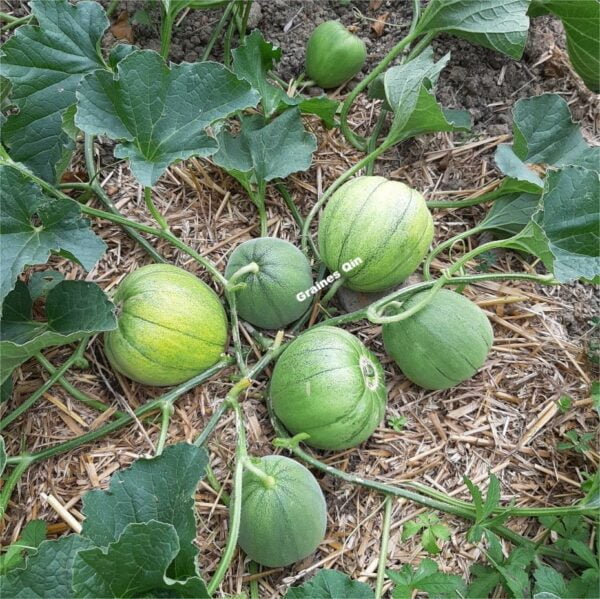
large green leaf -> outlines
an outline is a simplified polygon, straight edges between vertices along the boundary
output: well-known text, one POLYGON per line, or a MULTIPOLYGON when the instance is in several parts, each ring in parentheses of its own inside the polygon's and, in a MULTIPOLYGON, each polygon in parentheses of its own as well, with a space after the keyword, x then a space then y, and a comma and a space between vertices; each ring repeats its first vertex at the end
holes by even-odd
POLYGON ((31 0, 30 5, 38 24, 21 26, 2 48, 3 55, 0 64, 0 73, 12 83, 12 99, 19 109, 18 113, 9 117, 3 127, 3 139, 10 149, 10 155, 15 161, 24 163, 39 176, 51 182, 57 180, 57 165, 62 159, 66 148, 73 148, 69 138, 62 130, 62 114, 70 105, 74 104, 76 87, 84 75, 105 66, 99 50, 99 43, 109 23, 101 5, 96 2, 83 1, 73 5, 64 0, 31 0))
POLYGON ((106 246, 103 241, 92 232, 86 219, 82 217, 80 207, 76 202, 65 199, 51 199, 44 195, 39 187, 33 183, 24 175, 12 167, 0 166, 0 241, 0 302, 13 287, 15 281, 25 266, 46 263, 51 253, 58 253, 76 261, 88 270, 92 268, 105 251, 106 246))
POLYGON ((260 115, 242 116, 240 133, 235 136, 224 130, 217 137, 219 144, 219 151, 212 157, 215 163, 227 170, 246 175, 248 182, 253 174, 255 181, 270 181, 277 178, 284 178, 292 173, 306 170, 310 167, 312 156, 317 146, 315 136, 305 131, 298 109, 290 109, 269 123, 260 115))
POLYGON ((470 117, 465 111, 449 110, 443 109, 437 102, 433 94, 433 89, 440 73, 450 59, 450 54, 447 54, 436 63, 433 58, 433 50, 429 46, 425 51, 413 60, 389 69, 375 81, 370 90, 370 96, 384 100, 386 107, 395 113, 390 127, 389 138, 398 142, 420 134, 438 131, 466 130, 470 128, 470 117))
POLYGON ((532 191, 543 189, 543 181, 537 173, 529 168, 514 152, 512 147, 502 143, 497 149, 495 153, 495 163, 503 174, 522 183, 526 183, 533 186, 532 191))
POLYGON ((492 207, 478 228, 502 232, 503 234, 508 236, 515 235, 521 231, 531 220, 538 207, 540 195, 527 193, 511 193, 494 201, 492 207))
POLYGON ((175 581, 168 578, 166 573, 169 566, 180 550, 178 535, 173 525, 152 520, 148 522, 128 524, 118 539, 106 548, 92 548, 80 551, 77 555, 73 567, 73 590, 76 597, 94 599, 101 597, 147 597, 162 596, 161 591, 168 591, 168 596, 173 597, 208 598, 209 595, 202 580, 196 576, 185 581, 175 581))
POLYGON ((6 547, 0 558, 0 574, 4 574, 9 571, 18 567, 24 562, 24 555, 31 555, 36 552, 38 547, 46 538, 46 523, 41 520, 32 520, 26 524, 21 533, 18 540, 6 547))
POLYGON ((90 541, 78 535, 69 535, 56 540, 43 542, 39 545, 37 553, 27 559, 26 567, 12 570, 0 578, 0 586, 3 597, 9 597, 13 599, 31 599, 35 598, 54 599, 70 599, 74 596, 72 592, 71 583, 73 572, 73 564, 79 551, 94 546, 90 541))
POLYGON ((415 590, 426 592, 431 599, 447 599, 464 597, 465 583, 460 577, 439 572, 437 564, 428 558, 421 561, 415 570, 408 564, 403 565, 399 571, 386 570, 387 575, 395 584, 392 594, 393 599, 412 599, 415 590))
POLYGON ((513 151, 523 162, 556 166, 577 165, 596 170, 600 169, 600 147, 591 147, 585 142, 579 126, 572 121, 568 105, 562 97, 556 94, 544 94, 539 96, 518 100, 513 110, 513 151))
POLYGON ((289 588, 284 599, 370 599, 374 597, 374 593, 371 587, 364 583, 351 579, 348 575, 335 570, 323 569, 318 571, 314 577, 300 586, 289 588))
POLYGON ((542 7, 561 19, 566 33, 568 53, 573 67, 589 89, 597 93, 600 92, 600 2, 596 0, 544 0, 542 7))
POLYGON ((431 0, 424 11, 416 29, 418 33, 433 33, 446 32, 503 53, 517 59, 521 57, 527 38, 529 19, 527 15, 529 0, 431 0))
POLYGON ((539 208, 523 231, 508 243, 508 247, 513 247, 524 250, 540 258, 548 269, 561 282, 567 282, 584 278, 590 280, 600 274, 600 215, 598 209, 600 201, 600 177, 597 172, 574 166, 567 166, 560 170, 549 172, 545 180, 545 188, 539 208))
POLYGON ((7 296, 3 305, 4 311, 0 324, 0 382, 4 382, 10 375, 13 369, 46 347, 68 344, 78 340, 87 334, 116 329, 115 307, 99 287, 94 283, 82 281, 62 281, 48 292, 46 303, 46 322, 32 320, 32 300, 26 285, 19 280, 14 289, 7 296))
POLYGON ((132 523, 144 523, 154 520, 173 525, 177 533, 180 548, 168 571, 170 577, 176 579, 193 577, 198 575, 196 563, 197 550, 193 544, 196 534, 196 520, 194 514, 194 493, 199 480, 203 477, 208 460, 206 450, 187 444, 177 444, 166 448, 162 455, 151 459, 140 459, 128 469, 117 473, 113 476, 108 491, 93 490, 85 495, 83 501, 83 512, 85 517, 82 534, 93 541, 96 545, 105 547, 118 540, 127 526, 132 523))
POLYGON ((75 125, 87 133, 102 135, 122 141, 115 149, 115 157, 129 159, 133 173, 144 186, 152 186, 171 163, 193 156, 207 156, 217 151, 217 143, 204 132, 210 124, 238 110, 254 106, 258 100, 258 95, 246 81, 241 81, 224 66, 212 62, 190 63, 168 66, 156 52, 145 50, 131 53, 118 64, 116 76, 104 71, 97 71, 84 78, 77 93, 78 101, 75 125))

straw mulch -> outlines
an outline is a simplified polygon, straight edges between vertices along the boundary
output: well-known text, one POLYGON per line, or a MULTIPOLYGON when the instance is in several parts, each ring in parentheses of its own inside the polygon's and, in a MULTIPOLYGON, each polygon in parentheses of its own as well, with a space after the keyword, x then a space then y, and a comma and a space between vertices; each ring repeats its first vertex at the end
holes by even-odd
MULTIPOLYGON (((599 421, 588 397, 593 368, 585 356, 598 303, 593 288, 577 284, 547 289, 526 283, 481 283, 464 291, 484 309, 494 325, 495 343, 485 367, 472 379, 446 392, 426 392, 409 383, 382 350, 380 328, 364 321, 347 327, 377 353, 385 367, 389 398, 386 419, 369 441, 358 448, 320 457, 336 467, 385 482, 418 481, 466 499, 463 474, 485 486, 490 470, 502 480, 502 500, 530 506, 568 505, 580 498, 583 473, 596 470, 599 453, 559 452, 556 447, 569 429, 596 430, 599 421), (556 401, 565 394, 573 399, 573 407, 565 414, 557 410, 556 401), (407 420, 402 432, 394 431, 388 420, 403 415, 407 420)), ((159 417, 132 426, 100 441, 31 467, 14 493, 2 530, 4 542, 15 541, 27 520, 45 518, 53 535, 69 531, 64 521, 40 496, 53 495, 76 519, 80 519, 81 496, 91 488, 105 488, 111 475, 140 456, 152 454, 159 430, 159 417)), ((205 160, 193 160, 170 169, 156 187, 155 198, 174 233, 223 268, 231 250, 239 243, 258 234, 256 210, 233 180, 205 160)), ((339 569, 366 582, 374 581, 379 551, 382 499, 377 495, 316 472, 328 500, 328 534, 315 555, 292 567, 259 573, 261 596, 274 597, 320 567, 339 569)), ((451 135, 441 134, 408 144, 399 161, 399 150, 390 151, 378 164, 378 170, 421 189, 429 199, 465 197, 480 187, 494 188, 499 179, 491 158, 494 148, 506 137, 480 137, 459 146, 451 135), (449 181, 460 179, 460 193, 449 181)), ((43 448, 100 426, 107 419, 75 402, 57 385, 35 407, 11 426, 5 435, 10 453, 15 455, 22 444, 30 450, 43 448)), ((319 194, 360 156, 346 144, 338 131, 326 131, 313 119, 306 123, 320 139, 311 171, 291 177, 287 183, 301 212, 305 215, 319 194)), ((98 337, 87 347, 88 370, 69 372, 70 382, 117 409, 135 408, 161 391, 144 387, 115 374, 108 365, 98 337)), ((71 263, 54 257, 49 264, 73 277, 96 281, 110 294, 124 276, 150 260, 117 226, 95 221, 94 228, 110 249, 92 273, 85 273, 71 263)), ((227 373, 178 400, 169 431, 169 442, 193 441, 232 384, 227 373)), ((227 511, 216 493, 202 481, 197 493, 198 533, 202 569, 207 578, 215 569, 227 536, 227 511)), ((125 215, 150 224, 138 186, 123 162, 115 165, 105 140, 101 157, 103 186, 125 215)), ((263 402, 269 369, 246 394, 243 402, 251 452, 260 455, 272 453, 273 434, 263 402)), ((466 522, 443 516, 453 534, 436 559, 443 571, 467 575, 470 564, 482 557, 480 549, 465 542, 466 522)), ((400 499, 394 503, 388 567, 420 561, 426 555, 416 542, 399 540, 403 523, 425 510, 400 499)), ((235 431, 231 415, 223 419, 210 441, 211 466, 228 492, 234 459, 235 431)), ((437 243, 479 221, 486 209, 480 207, 451 211, 434 211, 437 243)), ((269 235, 297 241, 298 230, 276 191, 269 190, 269 235)), ((19 370, 10 407, 18 405, 48 377, 33 360, 19 370)), ((244 556, 238 553, 222 586, 222 593, 235 595, 246 588, 250 576, 244 556)), ((158 241, 157 249, 174 263, 211 282, 195 262, 158 241)), ((494 272, 535 268, 514 253, 501 253, 491 268, 494 272)), ((535 520, 512 521, 513 529, 534 538, 540 527, 535 520)), ((358 105, 352 119, 355 124, 370 122, 372 106, 366 102, 358 105)), ((46 353, 52 362, 59 365, 70 350, 60 349, 46 353)), ((75 175, 85 173, 79 154, 70 168, 75 175)), ((579 102, 576 91, 566 99, 579 102)))

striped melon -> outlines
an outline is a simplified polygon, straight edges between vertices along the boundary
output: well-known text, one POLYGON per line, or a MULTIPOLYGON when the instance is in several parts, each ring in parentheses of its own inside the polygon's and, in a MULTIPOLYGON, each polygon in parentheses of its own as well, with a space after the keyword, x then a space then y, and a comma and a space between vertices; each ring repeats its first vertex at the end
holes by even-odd
POLYGON ((252 458, 252 463, 273 479, 268 483, 247 469, 243 474, 241 520, 238 541, 239 545, 250 558, 260 564, 270 567, 279 567, 291 564, 313 553, 325 536, 327 516, 327 509, 324 497, 317 481, 308 469, 294 460, 283 456, 272 455, 260 458, 252 458))
POLYGON ((226 346, 228 336, 226 315, 218 296, 204 283, 194 275, 178 267, 162 264, 154 264, 139 268, 123 279, 114 297, 118 310, 118 328, 106 334, 104 340, 105 353, 113 368, 131 379, 144 384, 160 386, 177 384, 187 380, 207 369, 218 361, 226 346))
POLYGON ((307 330, 292 342, 277 361, 271 380, 270 393, 274 412, 289 431, 294 434, 305 432, 311 436, 305 443, 318 448, 334 450, 344 449, 358 445, 371 435, 384 415, 387 396, 383 370, 377 358, 355 337, 343 329, 327 326, 321 326, 307 330))
POLYGON ((282 328, 299 318, 308 309, 310 297, 306 297, 302 302, 295 297, 312 286, 312 276, 310 264, 302 252, 290 242, 276 238, 264 237, 247 241, 238 246, 231 255, 224 274, 228 279, 239 269, 255 261, 260 270, 255 274, 250 274, 241 279, 247 286, 236 292, 237 308, 240 317, 258 327, 266 329, 282 328))
MULTIPOLYGON (((386 352, 394 359, 404 374, 413 382, 422 387, 433 390, 449 388, 473 376, 484 363, 493 342, 493 330, 485 314, 477 305, 458 293, 443 289, 436 294, 429 304, 414 315, 405 320, 383 325, 383 338, 386 352)), ((421 300, 428 291, 424 291, 411 296, 403 305, 403 309, 408 309, 421 300)))
POLYGON ((391 181, 379 176, 363 176, 354 179, 341 186, 331 197, 320 220, 318 232, 318 240, 321 257, 330 270, 340 272, 348 288, 363 292, 375 292, 390 288, 399 283, 416 270, 427 252, 433 237, 433 220, 422 195, 401 182, 391 181))

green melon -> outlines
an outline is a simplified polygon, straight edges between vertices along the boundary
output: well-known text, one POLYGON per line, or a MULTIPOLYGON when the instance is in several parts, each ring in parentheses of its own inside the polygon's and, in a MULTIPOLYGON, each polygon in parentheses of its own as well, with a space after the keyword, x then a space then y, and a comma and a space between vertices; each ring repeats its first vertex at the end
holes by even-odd
POLYGON ((354 179, 341 186, 332 196, 327 204, 319 223, 318 239, 321 258, 332 272, 336 271, 341 274, 347 287, 360 292, 377 292, 395 286, 416 270, 427 252, 433 237, 433 220, 422 195, 404 184, 377 176, 363 176, 354 179))
MULTIPOLYGON (((443 289, 436 294, 429 304, 414 315, 405 320, 383 325, 383 337, 386 353, 394 359, 406 377, 421 387, 432 390, 449 388, 471 377, 483 366, 493 342, 493 330, 485 314, 477 305, 458 293, 443 289)), ((422 299, 429 291, 424 291, 410 297, 403 305, 403 309, 409 309, 422 299)))
POLYGON ((331 20, 323 23, 316 27, 308 40, 306 52, 306 70, 309 78, 325 89, 336 87, 355 76, 362 68, 367 57, 366 47, 363 41, 347 29, 339 21, 331 20))
POLYGON ((322 492, 317 481, 308 469, 294 460, 283 456, 272 455, 261 458, 253 458, 252 463, 272 478, 272 486, 267 485, 264 481, 249 470, 244 471, 242 488, 243 492, 240 529, 238 540, 239 545, 250 558, 260 564, 270 567, 279 567, 291 564, 313 553, 325 536, 327 517, 327 506, 322 492))
POLYGON ((311 436, 305 443, 318 448, 336 450, 353 447, 366 440, 373 432, 383 417, 387 398, 383 370, 377 358, 354 336, 342 329, 328 326, 320 326, 308 330, 295 339, 285 350, 277 362, 271 379, 270 394, 275 414, 292 434, 304 432, 311 436))
POLYGON ((310 264, 302 252, 290 242, 275 238, 265 237, 247 241, 238 246, 231 255, 224 274, 228 279, 239 269, 255 261, 260 270, 255 274, 250 274, 241 279, 247 286, 236 292, 237 309, 241 318, 258 327, 266 329, 276 329, 284 327, 302 316, 310 304, 309 295, 300 300, 296 296, 312 287, 312 274, 310 264))
POLYGON ((228 335, 226 314, 218 297, 209 287, 194 275, 178 267, 162 264, 153 264, 138 269, 123 279, 114 297, 118 310, 118 328, 105 334, 104 341, 105 352, 113 368, 128 377, 143 384, 161 386, 178 384, 192 378, 216 363, 225 349, 228 335))

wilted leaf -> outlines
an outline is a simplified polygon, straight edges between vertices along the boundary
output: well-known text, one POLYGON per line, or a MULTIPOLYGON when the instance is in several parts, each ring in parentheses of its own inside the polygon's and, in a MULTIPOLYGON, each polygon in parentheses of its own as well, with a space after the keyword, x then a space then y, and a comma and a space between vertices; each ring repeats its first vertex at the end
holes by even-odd
POLYGON ((32 320, 32 300, 27 286, 18 280, 16 286, 7 296, 3 305, 4 312, 0 324, 0 351, 2 355, 2 361, 0 365, 0 382, 4 382, 15 368, 45 347, 69 344, 80 339, 87 334, 116 329, 115 307, 96 284, 83 281, 62 281, 48 292, 46 304, 46 322, 32 320))
POLYGON ((116 22, 110 27, 110 31, 117 40, 123 40, 128 41, 131 45, 134 41, 134 37, 133 30, 129 22, 129 13, 126 11, 122 11, 118 16, 116 22))
POLYGON ((24 163, 36 174, 48 181, 55 182, 57 178, 57 164, 64 160, 65 148, 72 149, 72 145, 67 134, 62 130, 62 116, 65 109, 75 103, 75 92, 78 84, 83 76, 97 69, 106 68, 99 51, 100 41, 109 24, 102 6, 96 2, 83 1, 74 5, 64 0, 47 1, 43 0, 32 0, 29 5, 38 25, 20 26, 2 48, 2 58, 0 62, 0 73, 12 83, 12 99, 19 109, 18 114, 11 115, 3 126, 3 140, 9 147, 10 155, 15 161, 24 163))
POLYGON ((185 63, 168 67, 157 52, 145 50, 131 53, 118 63, 116 76, 104 71, 97 71, 84 78, 77 93, 78 105, 75 124, 86 133, 105 136, 122 141, 115 148, 115 157, 129 159, 133 173, 143 186, 152 186, 171 163, 194 156, 207 156, 217 151, 217 143, 204 132, 211 123, 232 113, 256 105, 258 94, 225 67, 213 62, 185 63))
POLYGON ((416 28, 419 33, 433 33, 446 32, 519 59, 523 53, 529 27, 529 19, 527 15, 529 0, 430 0, 416 28))
POLYGON ((333 570, 324 569, 318 571, 314 577, 300 586, 289 588, 284 599, 373 599, 374 593, 370 586, 358 581, 352 579, 344 573, 333 570))
POLYGON ((52 253, 58 253, 78 262, 89 271, 105 251, 106 244, 90 230, 88 220, 82 217, 79 205, 71 200, 49 198, 42 193, 41 189, 20 172, 10 166, 0 166, 0 196, 2 200, 0 207, 0 302, 13 287, 15 281, 25 266, 44 264, 52 253))
POLYGON ((376 37, 382 37, 387 21, 389 17, 389 13, 385 13, 380 16, 371 24, 371 28, 376 37))

